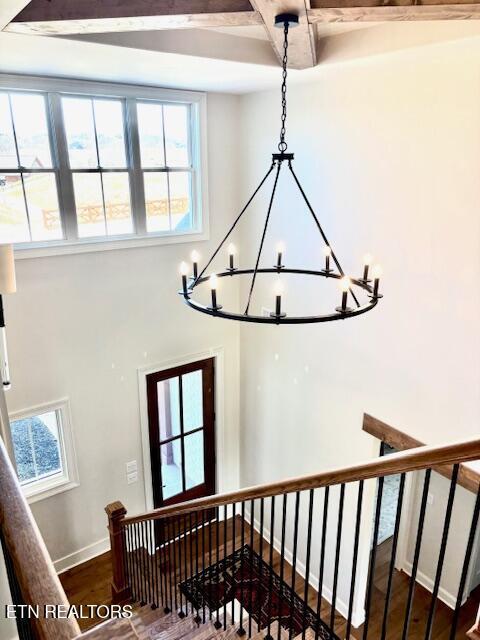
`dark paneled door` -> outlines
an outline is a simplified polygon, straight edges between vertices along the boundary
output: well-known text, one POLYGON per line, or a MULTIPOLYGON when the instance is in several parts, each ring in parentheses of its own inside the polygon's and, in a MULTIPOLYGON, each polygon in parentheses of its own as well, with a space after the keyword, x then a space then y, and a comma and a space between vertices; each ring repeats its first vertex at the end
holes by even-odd
POLYGON ((215 440, 214 359, 212 358, 147 375, 147 380, 150 450, 153 488, 154 507, 158 508, 210 495, 215 493, 215 440))

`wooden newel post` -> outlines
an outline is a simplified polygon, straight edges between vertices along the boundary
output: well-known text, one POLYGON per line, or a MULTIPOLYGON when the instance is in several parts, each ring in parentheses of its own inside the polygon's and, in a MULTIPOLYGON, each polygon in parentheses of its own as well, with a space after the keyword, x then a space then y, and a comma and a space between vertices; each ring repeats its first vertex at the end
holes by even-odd
POLYGON ((106 506, 105 511, 108 517, 108 528, 110 536, 111 553, 111 557, 113 578, 111 587, 112 589, 112 604, 122 604, 131 600, 131 591, 125 574, 124 553, 126 553, 122 522, 127 512, 125 508, 121 502, 117 501, 106 506))

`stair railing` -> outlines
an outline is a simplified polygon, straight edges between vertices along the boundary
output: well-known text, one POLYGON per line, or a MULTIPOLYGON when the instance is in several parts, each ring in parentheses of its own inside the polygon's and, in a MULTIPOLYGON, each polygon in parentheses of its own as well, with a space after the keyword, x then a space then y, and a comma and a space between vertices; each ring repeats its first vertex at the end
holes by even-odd
MULTIPOLYGON (((206 497, 128 517, 121 503, 107 510, 117 514, 114 521, 110 516, 114 578, 113 597, 123 598, 130 595, 135 602, 176 613, 181 617, 192 615, 198 624, 212 622, 218 630, 234 624, 239 635, 263 632, 267 640, 290 640, 294 637, 337 640, 351 637, 352 628, 362 624, 362 640, 389 637, 390 611, 402 520, 412 518, 416 529, 410 579, 402 612, 401 640, 406 640, 417 621, 414 616, 416 591, 421 551, 424 544, 429 492, 433 470, 450 479, 435 568, 429 603, 423 620, 422 637, 429 640, 433 637, 438 600, 457 485, 472 487, 471 473, 466 473, 462 463, 480 459, 480 438, 470 441, 441 446, 426 446, 343 468, 206 497), (375 592, 375 575, 385 477, 399 475, 398 496, 384 602, 380 609, 375 592), (422 488, 415 515, 406 515, 404 502, 408 477, 421 475, 422 488), (365 537, 363 524, 368 505, 372 508, 374 516, 373 535, 365 537), (359 564, 366 547, 369 569, 366 581, 359 581, 359 564), (345 518, 354 513, 353 541, 346 539, 345 518), (339 590, 348 575, 348 597, 340 601, 339 590), (372 492, 368 480, 376 485, 375 505, 372 492)), ((480 511, 480 492, 477 484, 475 502, 468 526, 469 535, 461 569, 455 606, 450 617, 447 638, 454 640, 458 628, 480 511)))
POLYGON ((0 542, 3 554, 11 598, 11 602, 2 602, 0 606, 15 605, 16 621, 19 640, 107 640, 114 639, 133 640, 138 638, 129 619, 119 619, 108 620, 89 631, 81 633, 78 623, 74 617, 64 617, 70 605, 56 572, 44 542, 25 498, 3 441, 0 436, 0 542), (62 608, 62 616, 45 615, 44 605, 53 605, 62 608), (31 607, 29 616, 25 611, 25 607, 31 607), (21 607, 25 612, 21 616, 21 607))

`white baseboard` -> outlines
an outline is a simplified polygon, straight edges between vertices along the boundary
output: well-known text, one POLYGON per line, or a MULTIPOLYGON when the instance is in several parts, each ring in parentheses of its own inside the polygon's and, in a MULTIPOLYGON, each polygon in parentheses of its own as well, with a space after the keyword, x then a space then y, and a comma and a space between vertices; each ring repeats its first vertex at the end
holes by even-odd
POLYGON ((54 561, 54 565, 57 575, 84 562, 104 553, 110 550, 110 539, 107 537, 80 549, 64 557, 58 559, 54 561))
MULTIPOLYGON (((455 609, 457 596, 452 594, 444 588, 440 587, 438 595, 438 598, 451 609, 455 609)), ((434 585, 434 581, 424 573, 418 570, 417 572, 416 581, 431 593, 433 592, 434 585)), ((404 572, 411 577, 412 570, 413 566, 411 562, 406 561, 403 568, 404 572)))

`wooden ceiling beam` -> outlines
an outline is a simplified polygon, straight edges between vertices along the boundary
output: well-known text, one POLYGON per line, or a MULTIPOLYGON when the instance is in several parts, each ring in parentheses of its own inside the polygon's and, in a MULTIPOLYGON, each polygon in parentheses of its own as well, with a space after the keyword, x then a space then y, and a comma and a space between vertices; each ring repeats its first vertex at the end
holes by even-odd
POLYGON ((17 33, 43 35, 67 35, 137 31, 150 31, 189 28, 203 28, 262 25, 262 18, 256 11, 241 11, 228 13, 215 13, 183 14, 110 18, 63 20, 54 20, 25 22, 13 21, 3 31, 17 33))
POLYGON ((100 2, 95 0, 37 0, 32 0, 21 12, 17 14, 14 20, 20 22, 114 18, 126 18, 152 16, 215 13, 228 13, 240 11, 253 11, 249 0, 104 0, 100 2))
POLYGON ((46 35, 65 35, 110 32, 216 27, 227 26, 247 26, 261 24, 261 17, 253 10, 249 0, 101 0, 81 0, 32 0, 13 20, 5 30, 10 32, 46 35))
POLYGON ((251 0, 251 4, 261 16, 270 41, 279 60, 283 59, 283 30, 274 26, 275 16, 282 13, 291 13, 299 15, 299 25, 289 30, 289 43, 288 56, 290 68, 301 69, 312 67, 316 65, 316 33, 314 25, 309 24, 307 17, 307 11, 310 7, 309 0, 251 0))
POLYGON ((438 3, 440 4, 366 6, 318 7, 308 10, 307 15, 310 24, 341 22, 367 22, 400 21, 443 20, 457 20, 480 19, 480 3, 464 4, 448 4, 438 3))

